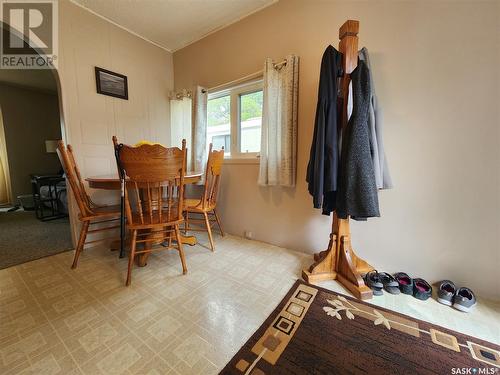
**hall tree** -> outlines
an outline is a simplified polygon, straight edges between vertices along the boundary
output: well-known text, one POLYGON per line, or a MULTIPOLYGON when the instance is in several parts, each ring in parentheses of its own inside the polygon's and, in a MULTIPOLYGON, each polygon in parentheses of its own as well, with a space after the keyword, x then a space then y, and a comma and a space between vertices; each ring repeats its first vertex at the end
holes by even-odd
MULTIPOLYGON (((372 291, 365 285, 362 275, 374 269, 367 262, 356 255, 352 247, 349 218, 339 218, 337 211, 333 211, 332 230, 327 250, 321 252, 314 255, 315 262, 307 269, 303 269, 302 276, 308 283, 315 283, 326 280, 337 280, 359 299, 372 299, 372 291)), ((345 132, 348 125, 348 105, 350 76, 358 64, 358 42, 359 22, 355 20, 348 20, 339 28, 339 51, 342 55, 342 73, 339 98, 340 113, 339 130, 345 132)))

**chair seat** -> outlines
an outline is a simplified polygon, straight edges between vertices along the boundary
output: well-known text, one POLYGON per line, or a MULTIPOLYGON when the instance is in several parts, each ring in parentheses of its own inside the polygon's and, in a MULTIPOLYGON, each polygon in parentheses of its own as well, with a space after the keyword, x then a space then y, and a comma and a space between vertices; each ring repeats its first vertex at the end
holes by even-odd
POLYGON ((127 227, 131 229, 145 229, 150 228, 153 226, 158 226, 158 227, 174 225, 179 224, 183 221, 183 217, 179 217, 176 210, 169 213, 168 210, 162 210, 161 218, 157 210, 152 216, 152 217, 148 214, 144 213, 141 222, 141 218, 140 214, 136 212, 132 213, 132 223, 127 223, 127 227))
POLYGON ((202 208, 201 200, 199 199, 185 199, 184 202, 184 209, 185 211, 194 212, 207 212, 212 210, 217 206, 214 204, 209 205, 204 208, 202 208))

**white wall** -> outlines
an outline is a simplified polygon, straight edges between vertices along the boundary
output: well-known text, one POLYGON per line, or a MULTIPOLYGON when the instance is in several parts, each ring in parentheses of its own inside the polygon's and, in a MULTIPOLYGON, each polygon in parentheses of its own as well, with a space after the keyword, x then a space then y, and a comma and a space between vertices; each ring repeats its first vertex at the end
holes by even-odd
POLYGON ((62 87, 65 120, 68 143, 72 143, 85 176, 115 172, 111 138, 115 134, 121 142, 135 143, 142 139, 170 143, 169 91, 173 88, 173 67, 171 54, 103 20, 75 5, 65 0, 60 3, 60 48, 61 52, 59 69, 62 87), (96 90, 94 66, 102 67, 128 76, 129 101, 97 94, 96 90))
POLYGON ((500 201, 499 70, 500 62, 499 47, 500 3, 496 1, 319 1, 281 0, 276 4, 174 53, 176 90, 196 84, 212 87, 261 70, 265 56, 280 59, 291 53, 300 55, 298 155, 298 180, 296 189, 261 188, 256 185, 258 165, 225 165, 220 210, 225 230, 241 236, 245 230, 251 230, 257 239, 306 252, 315 252, 326 248, 332 220, 314 209, 304 180, 313 130, 321 55, 328 44, 338 45, 338 28, 347 18, 360 20, 360 47, 367 46, 371 54, 376 87, 385 116, 385 143, 395 188, 380 194, 381 218, 352 224, 353 244, 358 254, 380 270, 402 271, 434 281, 449 277, 460 285, 467 285, 483 296, 500 298, 500 287, 497 275, 500 264, 500 201))
MULTIPOLYGON (((169 91, 173 89, 173 65, 171 53, 149 43, 121 29, 66 0, 61 0, 59 4, 59 73, 62 91, 63 109, 67 142, 73 146, 79 166, 84 177, 106 174, 117 172, 113 151, 111 137, 115 134, 120 142, 133 144, 143 139, 166 143, 170 143, 170 134, 169 91), (129 101, 97 94, 94 69, 95 65, 128 76, 129 101)), ((107 193, 103 191, 93 191, 92 195, 99 201, 101 199, 109 203, 109 197, 117 197, 116 193, 107 193)))

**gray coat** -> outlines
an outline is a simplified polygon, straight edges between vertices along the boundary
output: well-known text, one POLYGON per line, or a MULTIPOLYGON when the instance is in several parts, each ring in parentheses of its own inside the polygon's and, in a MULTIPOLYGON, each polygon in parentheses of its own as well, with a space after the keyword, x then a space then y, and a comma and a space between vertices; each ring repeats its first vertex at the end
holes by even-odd
POLYGON ((343 132, 340 165, 338 183, 336 212, 339 218, 345 218, 349 216, 357 220, 364 220, 369 217, 376 217, 380 216, 379 212, 378 195, 370 144, 369 112, 371 103, 371 93, 369 71, 365 61, 360 61, 357 67, 351 74, 353 93, 353 111, 348 123, 343 132))
POLYGON ((383 141, 382 132, 382 117, 381 110, 378 105, 378 101, 375 92, 375 88, 373 82, 373 76, 368 51, 364 46, 358 53, 359 60, 365 62, 369 72, 370 90, 370 103, 368 123, 370 131, 370 144, 372 157, 374 168, 376 182, 378 189, 389 189, 393 187, 392 181, 387 163, 383 141))

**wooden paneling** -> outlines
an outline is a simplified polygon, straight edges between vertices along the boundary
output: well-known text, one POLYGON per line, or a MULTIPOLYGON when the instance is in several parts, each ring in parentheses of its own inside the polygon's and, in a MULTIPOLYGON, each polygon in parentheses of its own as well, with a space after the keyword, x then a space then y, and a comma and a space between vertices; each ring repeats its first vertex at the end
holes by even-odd
MULTIPOLYGON (((170 114, 169 109, 168 92, 173 89, 173 67, 171 54, 126 32, 65 0, 60 2, 59 40, 60 46, 59 74, 61 83, 63 107, 65 122, 66 141, 75 147, 77 162, 81 167, 83 177, 114 172, 114 157, 111 136, 115 134, 124 142, 133 144, 144 138, 166 144, 170 143, 169 128, 170 114), (96 94, 94 66, 99 66, 126 75, 129 82, 129 101, 96 94)), ((100 193, 99 202, 115 198, 116 192, 100 193)), ((88 192, 94 197, 95 192, 88 192)))

